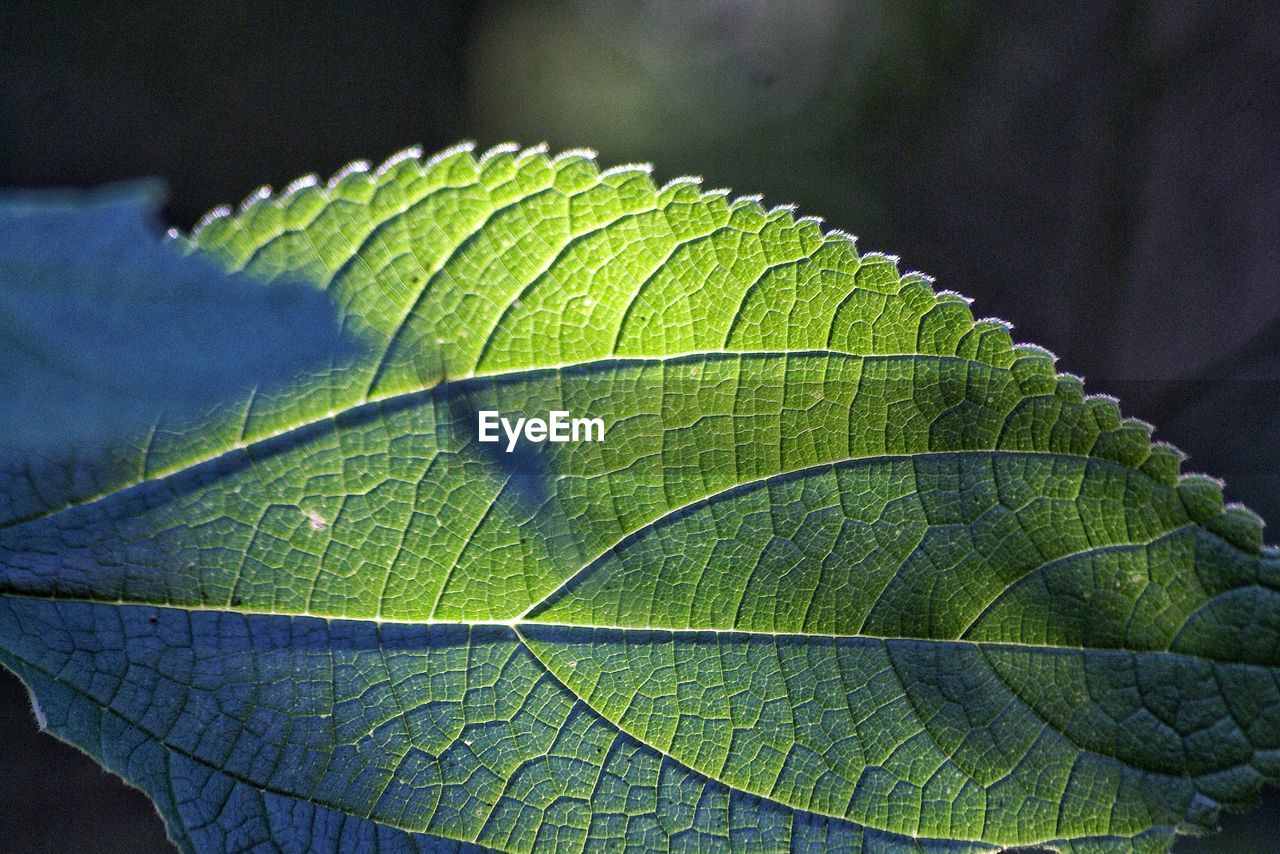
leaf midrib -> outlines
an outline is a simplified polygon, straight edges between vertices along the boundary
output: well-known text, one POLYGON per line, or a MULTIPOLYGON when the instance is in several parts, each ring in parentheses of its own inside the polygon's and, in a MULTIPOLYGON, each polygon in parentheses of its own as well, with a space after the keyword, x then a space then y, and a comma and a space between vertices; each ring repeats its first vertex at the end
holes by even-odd
POLYGON ((1280 665, 1241 661, 1170 649, 1150 649, 994 640, 857 633, 833 633, 767 630, 732 627, 630 626, 541 620, 527 618, 464 620, 460 619, 363 617, 268 611, 263 609, 229 608, 157 602, 116 600, 79 596, 45 596, 24 592, 4 592, 4 598, 46 602, 175 611, 191 614, 217 614, 294 620, 301 619, 335 623, 344 622, 428 628, 506 628, 518 633, 520 629, 563 629, 567 631, 654 634, 688 637, 700 635, 710 637, 736 636, 841 642, 846 641, 892 644, 950 645, 992 649, 1035 650, 1065 655, 1086 654, 1129 656, 1167 656, 1214 665, 1251 668, 1272 672, 1280 669, 1280 665))

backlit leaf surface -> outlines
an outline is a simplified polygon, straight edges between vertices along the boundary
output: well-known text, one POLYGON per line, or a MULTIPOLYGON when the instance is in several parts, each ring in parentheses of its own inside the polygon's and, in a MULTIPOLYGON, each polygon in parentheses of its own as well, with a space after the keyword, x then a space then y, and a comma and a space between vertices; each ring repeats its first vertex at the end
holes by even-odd
POLYGON ((198 849, 401 850, 473 843, 496 848, 984 850, 1035 843, 1082 849, 1165 849, 1176 832, 1212 829, 1222 806, 1241 808, 1280 773, 1280 554, 1264 548, 1258 518, 1223 503, 1217 482, 1180 474, 1181 456, 1055 368, 1046 350, 1013 343, 1005 324, 974 320, 966 302, 811 220, 679 180, 657 190, 644 168, 599 169, 588 154, 498 149, 478 158, 465 148, 299 185, 202 225, 191 247, 261 281, 304 278, 327 290, 372 352, 282 390, 234 399, 198 424, 164 424, 108 461, 11 462, 0 475, 7 498, 0 526, 0 659, 30 684, 48 726, 151 795, 180 847, 198 849), (521 445, 514 454, 475 440, 477 410, 520 416, 559 410, 606 420, 605 442, 521 445))

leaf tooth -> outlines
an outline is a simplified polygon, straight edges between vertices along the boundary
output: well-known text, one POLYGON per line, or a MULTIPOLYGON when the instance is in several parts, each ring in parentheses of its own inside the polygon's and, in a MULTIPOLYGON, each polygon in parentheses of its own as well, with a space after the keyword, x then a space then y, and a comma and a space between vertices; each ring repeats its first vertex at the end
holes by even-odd
POLYGON ((1016 360, 1011 333, 1012 325, 998 318, 987 317, 975 321, 971 329, 960 338, 956 348, 956 355, 966 358, 975 359, 997 367, 1010 367, 1016 360))
POLYGON ((270 199, 272 195, 272 189, 270 185, 264 184, 256 189, 244 198, 239 205, 236 212, 238 216, 246 214, 250 211, 257 205, 262 202, 270 199))
POLYGON ((1092 393, 1086 396, 1084 402, 1104 434, 1114 432, 1120 429, 1123 419, 1118 398, 1106 393, 1092 393))
POLYGON ((816 259, 824 255, 831 256, 830 263, 846 265, 856 276, 862 265, 862 260, 858 253, 856 237, 850 233, 836 229, 825 230, 819 229, 821 236, 821 244, 811 255, 816 259))
POLYGON ((433 154, 422 163, 422 169, 424 173, 433 169, 443 162, 459 155, 474 155, 476 144, 473 140, 464 140, 450 147, 433 154))
POLYGON ((794 207, 790 206, 776 206, 772 208, 766 209, 761 204, 760 208, 764 213, 764 221, 769 224, 777 224, 784 228, 788 228, 792 225, 794 218, 794 207))
POLYGON ((1022 393, 1027 396, 1050 395, 1056 393, 1057 377, 1055 367, 1056 358, 1053 353, 1044 348, 1034 345, 1020 343, 1014 345, 1014 362, 1010 369, 1018 383, 1022 393))
POLYGON ((672 178, 660 187, 658 191, 660 195, 681 190, 689 187, 698 188, 702 184, 703 180, 702 176, 686 175, 672 178))
POLYGON ((653 167, 651 163, 638 162, 636 163, 622 164, 602 170, 599 174, 602 179, 620 175, 626 175, 634 173, 642 173, 648 175, 652 175, 653 167))
POLYGON ((1143 419, 1132 416, 1124 416, 1122 423, 1122 430, 1139 438, 1142 449, 1142 457, 1134 463, 1135 467, 1139 466, 1150 456, 1152 440, 1155 430, 1154 425, 1143 419))
POLYGON ((302 191, 320 185, 320 178, 314 173, 309 173, 296 179, 287 185, 277 198, 278 201, 283 201, 288 199, 302 191))
POLYGON ((1129 430, 1136 430, 1146 435, 1149 440, 1155 430, 1154 425, 1143 419, 1133 416, 1124 416, 1122 420, 1122 428, 1129 430))
POLYGON ((1044 359, 1048 359, 1051 364, 1056 364, 1058 360, 1057 355, 1047 348, 1037 344, 1026 342, 1021 342, 1014 345, 1015 352, 1019 357, 1032 358, 1037 360, 1044 359))
POLYGON ((1158 483, 1170 487, 1176 487, 1181 475, 1181 467, 1187 457, 1181 450, 1166 442, 1156 441, 1150 445, 1147 458, 1140 466, 1141 470, 1158 483))
POLYGON ((1139 469, 1150 456, 1152 425, 1139 419, 1123 417, 1120 408, 1109 401, 1099 404, 1095 401, 1089 401, 1102 428, 1094 443, 1091 455, 1114 461, 1131 468, 1139 469))
POLYGON ((1265 520, 1257 513, 1247 506, 1240 502, 1233 502, 1226 503, 1224 508, 1224 512, 1239 515, 1256 523, 1260 531, 1265 527, 1265 520))
POLYGON ((857 237, 851 233, 841 229, 836 228, 832 228, 825 231, 825 237, 832 243, 846 242, 856 251, 857 237))
POLYGON ((494 159, 504 155, 514 156, 517 160, 525 160, 532 156, 545 155, 548 147, 543 143, 524 149, 516 142, 507 142, 495 145, 484 151, 479 157, 477 161, 482 166, 494 159))
POLYGON ((892 266, 896 275, 901 279, 901 275, 897 268, 901 260, 899 256, 887 253, 876 251, 872 251, 861 256, 860 261, 861 265, 876 264, 886 264, 892 266))
POLYGON ((1226 484, 1224 480, 1215 476, 1200 472, 1193 472, 1182 475, 1182 481, 1194 481, 1198 484, 1202 483, 1206 485, 1210 485, 1214 488, 1220 490, 1224 489, 1226 484))
POLYGON ((1099 413, 1112 418, 1118 424, 1121 419, 1118 397, 1105 392, 1092 392, 1087 395, 1085 399, 1086 404, 1096 409, 1099 413))
POLYGON ((730 209, 735 212, 744 211, 751 211, 756 215, 764 219, 768 220, 768 213, 763 204, 763 196, 756 194, 749 194, 735 197, 730 202, 730 209))
POLYGON ((340 169, 330 178, 325 187, 326 191, 331 191, 338 187, 342 182, 353 176, 360 175, 367 173, 370 169, 370 163, 366 160, 356 160, 347 164, 340 169))
POLYGON ((755 228, 760 228, 764 225, 771 222, 765 209, 758 197, 748 196, 740 196, 729 201, 729 210, 733 222, 740 223, 745 219, 750 220, 752 224, 744 227, 755 228))
MULTIPOLYGON (((595 149, 584 147, 580 147, 563 150, 551 158, 551 164, 556 165, 563 161, 578 160, 597 161, 598 153, 595 149)), ((544 142, 541 146, 541 153, 545 155, 547 150, 544 142)))
POLYGON ((374 171, 374 176, 381 176, 396 166, 403 162, 410 160, 420 160, 423 154, 422 147, 415 145, 406 148, 392 155, 383 161, 374 171))
POLYGON ((1187 454, 1171 443, 1164 441, 1155 441, 1152 445, 1153 452, 1158 450, 1170 453, 1174 455, 1178 458, 1180 464, 1184 462, 1189 458, 1187 454))
POLYGON ((1263 546, 1263 520, 1257 514, 1240 504, 1232 503, 1225 505, 1221 513, 1203 523, 1207 529, 1217 534, 1225 540, 1248 554, 1260 554, 1263 546))
POLYGON ((1084 403, 1084 380, 1082 376, 1069 372, 1059 372, 1058 377, 1058 384, 1054 393, 1070 402, 1077 403, 1084 403))
POLYGON ((815 246, 826 245, 821 220, 805 217, 794 220, 788 227, 804 241, 813 241, 815 246))
POLYGON ((932 278, 918 271, 911 271, 900 275, 901 289, 916 287, 926 291, 933 305, 937 305, 939 301, 933 287, 934 281, 932 278))
POLYGON ((860 257, 860 264, 864 266, 874 264, 887 264, 896 267, 899 261, 899 257, 876 251, 866 253, 860 257))
POLYGON ((1188 514, 1194 521, 1203 524, 1218 516, 1224 511, 1223 482, 1203 473, 1190 473, 1182 476, 1177 484, 1177 492, 1188 514))
POLYGON ((935 290, 935 295, 940 301, 947 300, 956 300, 961 302, 968 306, 972 306, 974 300, 967 296, 956 291, 948 289, 935 290))
POLYGON ((223 219, 231 215, 233 209, 228 205, 221 205, 211 210, 207 213, 196 223, 191 232, 193 238, 198 237, 202 230, 203 230, 217 220, 223 219))

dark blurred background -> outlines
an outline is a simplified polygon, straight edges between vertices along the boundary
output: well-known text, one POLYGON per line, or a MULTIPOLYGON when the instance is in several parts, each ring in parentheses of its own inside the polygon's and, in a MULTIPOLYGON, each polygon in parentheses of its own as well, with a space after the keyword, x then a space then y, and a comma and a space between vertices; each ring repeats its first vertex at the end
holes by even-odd
MULTIPOLYGON (((975 300, 975 312, 1011 320, 1018 338, 1046 345, 1093 390, 1118 394, 1126 412, 1158 424, 1157 435, 1190 453, 1190 468, 1226 478, 1228 497, 1280 521, 1280 12, 1264 3, 1188 2, 1012 4, 925 2, 582 2, 309 4, 5 3, 0 8, 0 186, 85 185, 155 174, 170 183, 169 224, 186 228, 215 205, 237 201, 265 182, 279 187, 307 172, 331 173, 353 158, 379 160, 413 143, 430 152, 463 139, 599 149, 602 164, 653 161, 659 182, 685 174, 801 208, 859 236, 862 249, 887 251, 975 300)), ((37 733, 23 690, 11 675, 0 672, 0 848, 21 851, 157 851, 167 847, 161 823, 145 799, 74 750, 37 733)), ((1224 818, 1225 836, 1179 844, 1179 851, 1280 851, 1280 797, 1272 790, 1252 816, 1224 818)))

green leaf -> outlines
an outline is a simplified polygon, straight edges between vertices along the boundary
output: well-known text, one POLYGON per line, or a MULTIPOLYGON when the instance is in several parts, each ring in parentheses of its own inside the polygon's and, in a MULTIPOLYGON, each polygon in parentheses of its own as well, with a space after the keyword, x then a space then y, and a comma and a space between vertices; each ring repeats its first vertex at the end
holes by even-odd
POLYGON ((170 419, 200 415, 232 395, 280 383, 317 364, 327 368, 355 348, 340 336, 333 307, 323 295, 300 282, 266 290, 198 255, 183 257, 152 225, 160 194, 154 185, 138 183, 91 193, 26 191, 0 193, 0 385, 0 444, 32 453, 52 453, 74 444, 83 448, 148 427, 164 414, 170 419))
POLYGON ((1180 475, 1181 456, 1103 397, 1087 397, 1042 348, 1013 344, 1006 324, 974 320, 965 301, 808 219, 679 180, 657 190, 644 167, 598 170, 589 154, 456 148, 423 162, 414 153, 319 184, 309 180, 206 223, 189 239, 195 250, 259 279, 302 278, 327 289, 343 310, 343 326, 374 342, 370 355, 277 392, 230 400, 198 429, 162 429, 104 463, 9 464, 0 475, 8 501, 0 537, 0 659, 30 684, 48 727, 150 794, 181 848, 394 851, 466 842, 502 849, 651 848, 978 850, 1039 843, 1082 850, 1164 850, 1177 833, 1211 830, 1221 807, 1242 808, 1280 774, 1280 553, 1263 548, 1259 519, 1224 502, 1216 481, 1180 475), (606 421, 604 442, 523 443, 514 454, 476 440, 479 410, 534 416, 558 410, 606 421))

